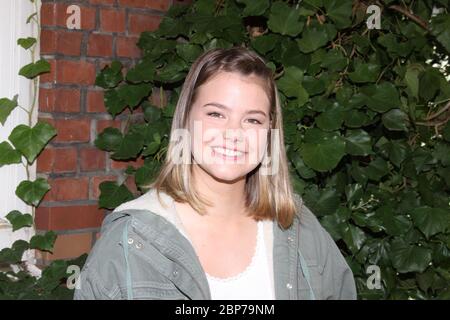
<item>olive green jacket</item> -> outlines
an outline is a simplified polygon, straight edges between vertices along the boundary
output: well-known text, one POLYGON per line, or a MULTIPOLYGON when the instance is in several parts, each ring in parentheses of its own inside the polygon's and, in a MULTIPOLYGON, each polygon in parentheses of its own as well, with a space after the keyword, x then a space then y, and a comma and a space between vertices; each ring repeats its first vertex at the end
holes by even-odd
MULTIPOLYGON (((77 288, 74 295, 74 299, 211 299, 211 294, 205 273, 176 212, 173 199, 165 193, 160 193, 162 202, 158 201, 157 192, 153 189, 140 197, 121 205, 104 219, 101 230, 101 236, 94 245, 82 270, 77 288)), ((277 223, 265 224, 265 235, 267 242, 268 262, 273 276, 271 280, 276 299, 296 300, 301 299, 356 299, 356 289, 352 272, 332 238, 298 196, 295 196, 299 210, 292 225, 287 229, 280 228, 277 223)))

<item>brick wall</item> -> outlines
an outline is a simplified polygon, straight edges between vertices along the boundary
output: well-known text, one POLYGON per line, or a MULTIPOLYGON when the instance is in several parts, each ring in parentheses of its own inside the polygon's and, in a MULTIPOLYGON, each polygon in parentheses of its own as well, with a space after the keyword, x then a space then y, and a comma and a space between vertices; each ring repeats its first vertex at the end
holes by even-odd
MULTIPOLYGON (((48 264, 51 260, 73 258, 89 251, 98 236, 99 228, 106 212, 96 206, 99 193, 98 187, 101 182, 109 180, 124 180, 123 170, 129 164, 110 160, 107 154, 95 148, 93 143, 98 133, 108 126, 123 128, 126 114, 113 120, 106 111, 103 102, 103 90, 94 85, 96 73, 113 60, 118 59, 128 68, 134 64, 140 56, 140 51, 135 44, 142 31, 156 29, 164 14, 173 3, 183 3, 183 1, 166 0, 42 0, 41 15, 41 55, 51 63, 51 73, 41 76, 39 99, 39 119, 54 124, 58 134, 41 154, 36 162, 38 175, 49 179, 51 189, 36 212, 36 225, 38 234, 53 229, 58 235, 53 254, 37 253, 38 263, 48 264), (81 30, 69 30, 66 26, 66 19, 71 15, 67 13, 67 6, 77 4, 81 9, 81 30)), ((154 104, 160 105, 158 99, 159 95, 155 89, 152 99, 154 104)), ((126 181, 133 191, 133 181, 126 181)), ((143 161, 138 161, 134 163, 138 165, 143 161)))

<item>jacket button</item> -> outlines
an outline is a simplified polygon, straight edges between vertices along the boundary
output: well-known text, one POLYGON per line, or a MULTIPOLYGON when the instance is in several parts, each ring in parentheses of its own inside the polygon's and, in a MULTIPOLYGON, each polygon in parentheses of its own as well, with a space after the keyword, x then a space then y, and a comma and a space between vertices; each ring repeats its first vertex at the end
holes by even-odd
POLYGON ((133 244, 134 240, 133 238, 129 238, 128 240, 128 244, 133 244))
POLYGON ((177 277, 179 273, 176 269, 175 271, 173 271, 172 275, 173 273, 173 277, 177 277))
POLYGON ((287 289, 290 289, 288 290, 292 289, 292 284, 288 283, 286 285, 287 289))
POLYGON ((289 242, 292 242, 293 240, 294 239, 290 236, 287 238, 289 242))
POLYGON ((141 249, 142 248, 142 244, 143 243, 139 242, 134 246, 138 249, 141 249))

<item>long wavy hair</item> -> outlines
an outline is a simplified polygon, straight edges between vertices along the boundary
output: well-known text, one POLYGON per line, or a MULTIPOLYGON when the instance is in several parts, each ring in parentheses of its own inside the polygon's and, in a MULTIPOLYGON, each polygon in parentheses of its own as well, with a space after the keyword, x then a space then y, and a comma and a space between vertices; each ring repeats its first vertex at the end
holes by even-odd
POLYGON ((159 199, 159 192, 163 191, 172 197, 175 201, 183 203, 187 202, 200 214, 205 214, 205 205, 210 206, 211 204, 207 199, 203 199, 194 187, 191 171, 192 161, 180 163, 174 160, 177 150, 189 150, 189 154, 185 151, 184 160, 188 157, 192 159, 191 148, 185 145, 187 140, 179 141, 173 132, 188 128, 190 111, 196 99, 199 87, 219 72, 234 72, 244 76, 255 76, 263 86, 270 102, 270 113, 271 125, 268 131, 268 141, 266 151, 261 162, 257 167, 247 174, 245 187, 246 205, 249 213, 256 221, 269 219, 277 221, 282 228, 288 228, 292 223, 298 209, 289 175, 287 158, 284 143, 282 115, 278 93, 272 71, 261 57, 250 49, 236 46, 228 49, 218 48, 207 51, 198 57, 191 67, 183 85, 176 107, 171 128, 170 140, 165 160, 157 177, 148 187, 156 189, 159 199), (261 163, 268 163, 275 160, 278 164, 277 172, 273 174, 262 174, 261 169, 261 163), (274 152, 272 146, 276 145, 279 149, 274 152), (279 134, 273 135, 276 130, 279 134))

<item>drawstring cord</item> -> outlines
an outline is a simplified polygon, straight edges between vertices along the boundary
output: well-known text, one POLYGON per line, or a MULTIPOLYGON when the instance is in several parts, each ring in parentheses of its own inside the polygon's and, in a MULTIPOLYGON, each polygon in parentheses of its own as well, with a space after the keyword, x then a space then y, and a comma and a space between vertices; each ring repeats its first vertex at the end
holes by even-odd
POLYGON ((300 259, 300 264, 302 272, 307 282, 309 288, 310 294, 310 300, 315 300, 315 295, 312 288, 310 280, 311 280, 310 276, 309 269, 307 266, 306 262, 300 250, 298 250, 299 255, 300 259))
POLYGON ((128 229, 130 221, 131 220, 128 220, 122 234, 122 240, 123 246, 122 244, 125 259, 126 267, 126 281, 127 293, 127 297, 128 301, 133 299, 133 295, 131 283, 131 274, 128 257, 128 229))

